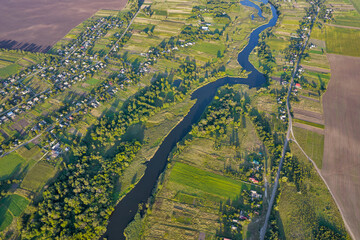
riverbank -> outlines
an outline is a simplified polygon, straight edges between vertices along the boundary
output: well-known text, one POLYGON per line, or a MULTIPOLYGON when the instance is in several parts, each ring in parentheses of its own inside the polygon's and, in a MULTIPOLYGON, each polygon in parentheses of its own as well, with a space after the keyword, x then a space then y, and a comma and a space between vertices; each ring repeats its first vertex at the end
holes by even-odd
POLYGON ((196 123, 204 111, 207 106, 212 100, 218 88, 226 84, 247 84, 251 87, 260 86, 265 83, 265 77, 256 70, 248 61, 248 57, 252 50, 256 45, 260 34, 264 29, 275 25, 277 19, 274 7, 272 7, 273 18, 268 23, 259 27, 251 33, 248 45, 238 54, 238 61, 245 70, 251 72, 247 79, 223 78, 208 84, 193 93, 191 98, 197 98, 197 101, 188 114, 184 117, 183 121, 178 124, 163 141, 158 150, 150 161, 143 177, 135 186, 119 203, 116 207, 114 212, 110 218, 107 232, 104 237, 114 239, 122 235, 125 228, 134 217, 137 211, 139 204, 146 202, 150 195, 159 175, 163 170, 170 152, 175 145, 179 141, 190 131, 192 124, 196 123))

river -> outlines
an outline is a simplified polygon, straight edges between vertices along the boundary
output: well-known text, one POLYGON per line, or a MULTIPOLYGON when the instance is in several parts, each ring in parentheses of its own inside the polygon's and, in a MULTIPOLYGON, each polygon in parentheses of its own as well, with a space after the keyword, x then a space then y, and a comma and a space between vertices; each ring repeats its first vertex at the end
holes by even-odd
MULTIPOLYGON (((106 233, 102 236, 110 240, 125 239, 124 234, 124 229, 133 219, 138 210, 139 203, 146 203, 151 194, 160 174, 164 171, 169 154, 179 141, 189 133, 193 124, 197 123, 208 105, 210 104, 216 93, 218 88, 227 84, 247 84, 250 88, 262 86, 266 81, 264 75, 257 71, 253 65, 249 61, 249 55, 258 43, 259 34, 267 28, 275 26, 278 17, 275 9, 271 4, 272 17, 268 23, 253 30, 249 37, 249 43, 238 55, 238 62, 246 71, 251 72, 247 78, 233 78, 227 77, 221 78, 198 89, 192 95, 192 99, 197 99, 195 104, 181 122, 179 122, 167 136, 149 162, 142 178, 135 186, 117 205, 109 220, 106 233)), ((239 2, 243 5, 257 8, 259 17, 263 18, 261 10, 258 6, 248 0, 239 2)), ((267 3, 267 0, 263 0, 263 3, 267 3)))

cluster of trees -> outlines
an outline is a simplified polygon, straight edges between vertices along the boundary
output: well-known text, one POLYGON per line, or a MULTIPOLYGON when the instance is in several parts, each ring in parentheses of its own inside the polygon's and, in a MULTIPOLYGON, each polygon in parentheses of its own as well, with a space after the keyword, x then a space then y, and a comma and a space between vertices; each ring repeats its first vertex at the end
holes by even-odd
POLYGON ((239 205, 244 205, 242 204, 241 203, 241 198, 237 199, 239 200, 234 201, 228 200, 225 204, 221 204, 220 207, 220 227, 217 231, 216 235, 222 238, 228 238, 238 240, 242 240, 242 225, 238 223, 239 222, 240 222, 239 216, 239 212, 240 210, 239 205), (234 219, 238 222, 233 222, 233 218, 234 219), (234 227, 233 229, 231 228, 234 227))
POLYGON ((181 101, 184 97, 185 92, 180 91, 187 88, 182 88, 182 84, 176 88, 173 84, 173 72, 168 75, 161 75, 155 76, 155 79, 149 87, 143 89, 134 96, 124 103, 122 111, 114 116, 105 116, 98 121, 94 130, 91 134, 93 143, 99 144, 103 142, 111 141, 115 138, 119 138, 131 124, 146 120, 150 116, 154 114, 164 107, 168 106, 174 102, 181 101))
MULTIPOLYGON (((197 125, 192 128, 191 135, 199 137, 210 137, 215 139, 214 144, 214 149, 218 149, 221 148, 222 144, 227 143, 227 136, 229 131, 232 131, 229 143, 237 148, 239 147, 238 129, 246 127, 246 118, 248 106, 250 102, 249 96, 244 92, 235 91, 232 87, 226 86, 219 90, 212 103, 207 109, 202 118, 197 125)), ((252 153, 244 157, 244 162, 237 166, 228 165, 224 166, 224 173, 239 178, 244 181, 249 181, 249 178, 254 178, 260 182, 263 180, 263 158, 260 154, 252 153)))
POLYGON ((297 191, 304 190, 301 192, 306 191, 306 187, 305 189, 302 184, 306 175, 310 174, 308 170, 303 166, 300 164, 297 157, 292 155, 291 153, 287 152, 285 156, 285 157, 282 169, 282 175, 286 177, 288 181, 294 183, 297 189, 297 191))
POLYGON ((95 239, 104 233, 107 221, 113 210, 113 206, 117 200, 114 196, 116 183, 126 166, 130 163, 141 146, 139 142, 121 142, 118 148, 118 154, 114 157, 109 159, 96 155, 90 154, 91 149, 85 148, 75 151, 74 162, 66 165, 56 182, 43 192, 43 199, 39 202, 37 206, 32 208, 32 213, 24 215, 20 223, 21 235, 22 239, 62 239, 66 238, 79 239, 95 239))
POLYGON ((240 126, 239 120, 242 112, 246 110, 246 106, 250 101, 249 97, 245 93, 243 94, 239 92, 228 86, 225 86, 219 90, 212 103, 207 109, 202 119, 192 130, 192 134, 196 136, 207 136, 214 137, 218 139, 224 138, 227 132, 230 123, 240 126))
POLYGON ((225 2, 217 0, 211 0, 213 1, 208 1, 205 6, 193 6, 192 13, 192 15, 188 18, 191 19, 198 19, 202 22, 206 21, 205 20, 203 16, 203 13, 210 13, 215 21, 225 24, 229 24, 231 21, 230 17, 226 12, 232 7, 237 5, 233 2, 225 2))
POLYGON ((338 233, 329 227, 324 225, 320 225, 318 229, 315 234, 315 240, 326 240, 330 239, 335 240, 344 240, 347 238, 342 235, 338 233))
POLYGON ((265 239, 273 240, 277 240, 281 239, 280 235, 280 231, 277 219, 278 212, 273 208, 271 212, 268 224, 268 229, 265 236, 265 239))
POLYGON ((224 28, 220 30, 218 29, 213 30, 215 31, 207 30, 203 30, 201 27, 197 26, 189 25, 185 25, 182 29, 179 36, 180 39, 184 39, 186 41, 195 41, 199 39, 207 39, 220 40, 220 35, 221 37, 227 25, 223 27, 224 28))
POLYGON ((41 201, 33 207, 33 212, 24 216, 20 225, 23 239, 35 238, 40 239, 48 239, 53 237, 92 239, 97 237, 105 231, 106 222, 115 203, 113 198, 116 181, 134 157, 141 145, 137 142, 121 142, 121 136, 131 124, 145 120, 149 116, 154 114, 162 108, 177 101, 182 100, 189 87, 180 85, 176 87, 173 84, 173 72, 168 75, 158 75, 150 86, 144 89, 124 104, 122 109, 119 113, 102 117, 91 130, 91 134, 72 143, 70 154, 71 163, 66 165, 56 182, 50 186, 44 193, 41 201), (115 152, 119 152, 115 156, 107 157, 104 151, 115 141, 121 145, 115 152))
POLYGON ((232 173, 232 175, 238 176, 241 180, 245 181, 249 181, 249 178, 254 178, 260 182, 260 184, 262 183, 263 179, 263 157, 259 155, 256 153, 251 153, 245 157, 245 161, 241 164, 240 165, 238 170, 232 168, 228 169, 226 169, 227 171, 232 173), (255 160, 258 163, 254 163, 255 160))
POLYGON ((149 16, 151 17, 152 16, 154 12, 151 8, 151 5, 147 6, 146 5, 143 9, 144 13, 149 16))
POLYGON ((237 7, 238 2, 230 2, 219 0, 208 0, 206 6, 206 12, 212 13, 213 18, 217 21, 224 24, 228 24, 231 22, 231 18, 230 17, 227 13, 232 7, 237 7))
POLYGON ((272 54, 272 52, 269 45, 266 43, 266 39, 273 35, 271 30, 267 30, 267 31, 262 33, 260 36, 258 45, 256 49, 257 53, 257 55, 260 61, 260 65, 262 73, 264 74, 268 82, 270 76, 273 72, 275 67, 277 66, 275 58, 272 54))
POLYGON ((255 108, 250 107, 249 111, 249 115, 251 119, 255 126, 255 128, 259 137, 265 145, 267 150, 270 154, 272 170, 274 174, 272 175, 274 176, 276 175, 276 171, 279 161, 281 157, 281 152, 283 144, 284 134, 284 125, 276 125, 276 129, 271 123, 275 121, 278 121, 273 115, 271 119, 263 112, 260 112, 255 108))
POLYGON ((243 239, 242 236, 242 226, 241 222, 251 220, 251 217, 258 213, 261 209, 262 201, 260 198, 252 199, 250 190, 243 189, 237 197, 236 199, 232 200, 228 199, 225 203, 220 203, 220 227, 217 231, 217 236, 221 238, 239 239, 239 240, 243 239))

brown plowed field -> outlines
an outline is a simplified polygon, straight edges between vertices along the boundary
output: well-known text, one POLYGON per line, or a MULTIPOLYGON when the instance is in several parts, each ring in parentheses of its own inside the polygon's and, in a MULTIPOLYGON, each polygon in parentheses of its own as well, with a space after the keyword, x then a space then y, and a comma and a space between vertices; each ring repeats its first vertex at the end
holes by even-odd
POLYGON ((318 67, 306 65, 302 65, 303 68, 307 70, 318 72, 323 73, 330 73, 330 70, 318 67))
POLYGON ((323 166, 321 172, 333 194, 348 227, 353 239, 360 239, 360 93, 359 95, 360 83, 359 73, 360 69, 360 58, 328 54, 331 67, 331 79, 327 91, 324 95, 323 99, 325 126, 325 136, 323 166))
POLYGON ((295 108, 293 109, 294 113, 294 118, 295 118, 319 124, 324 124, 324 120, 322 114, 315 112, 305 110, 303 109, 295 108))
POLYGON ((11 48, 19 48, 34 51, 43 51, 54 44, 64 36, 73 28, 94 14, 98 9, 120 9, 124 7, 127 1, 125 0, 73 0, 19 0, 0 0, 0 47, 11 48))

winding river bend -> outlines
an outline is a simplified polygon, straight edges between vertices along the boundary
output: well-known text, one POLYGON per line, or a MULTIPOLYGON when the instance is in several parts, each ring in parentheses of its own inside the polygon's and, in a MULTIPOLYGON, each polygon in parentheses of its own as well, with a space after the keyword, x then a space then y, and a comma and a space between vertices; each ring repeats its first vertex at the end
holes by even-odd
MULTIPOLYGON (((108 223, 107 230, 103 237, 112 240, 125 239, 124 234, 124 230, 128 224, 132 221, 137 212, 139 203, 147 202, 157 181, 159 176, 166 166, 167 159, 171 151, 182 138, 190 131, 193 124, 198 122, 202 114, 215 96, 218 88, 227 84, 247 84, 250 88, 259 87, 266 82, 264 75, 257 71, 253 65, 249 61, 249 55, 258 43, 259 34, 267 28, 272 27, 276 24, 278 17, 275 9, 271 4, 272 18, 268 23, 257 28, 250 34, 248 45, 238 54, 238 62, 246 71, 251 72, 247 78, 231 78, 229 77, 221 78, 198 89, 192 95, 192 99, 197 99, 197 101, 180 123, 174 127, 164 140, 148 164, 145 173, 141 179, 131 191, 119 202, 111 216, 108 223)), ((261 10, 257 5, 247 0, 239 2, 243 5, 256 8, 259 16, 263 18, 261 10)), ((267 0, 263 0, 262 3, 267 3, 267 0)))

